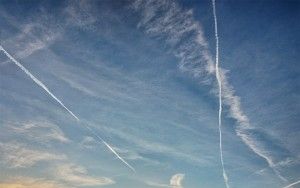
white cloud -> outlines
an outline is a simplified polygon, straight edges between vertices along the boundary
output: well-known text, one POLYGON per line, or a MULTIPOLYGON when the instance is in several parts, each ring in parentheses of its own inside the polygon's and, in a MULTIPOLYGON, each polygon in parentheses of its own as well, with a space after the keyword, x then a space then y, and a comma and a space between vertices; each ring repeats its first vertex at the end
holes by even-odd
POLYGON ((176 174, 172 176, 170 180, 170 185, 175 188, 182 188, 182 182, 184 178, 185 175, 183 174, 176 174))
MULTIPOLYGON (((46 14, 42 14, 44 10, 40 9, 41 16, 29 18, 30 20, 29 22, 24 24, 20 24, 18 20, 14 19, 16 18, 3 10, 2 15, 8 23, 20 31, 14 36, 6 39, 2 41, 2 45, 9 48, 9 49, 13 49, 14 53, 13 55, 18 59, 25 58, 41 50, 46 48, 54 42, 58 38, 59 38, 62 32, 60 28, 54 25, 53 18, 46 14)), ((9 62, 9 60, 2 62, 2 64, 9 62)))
POLYGON ((180 59, 179 68, 183 71, 202 78, 201 82, 205 83, 210 81, 206 74, 213 74, 215 70, 213 59, 208 49, 208 45, 205 38, 200 24, 194 20, 193 11, 191 10, 184 10, 174 2, 166 1, 159 1, 151 0, 147 1, 137 0, 133 4, 133 8, 141 14, 141 19, 138 25, 141 28, 148 34, 154 37, 165 40, 172 50, 174 55, 180 59))
POLYGON ((61 129, 56 125, 50 122, 42 121, 31 121, 29 122, 19 123, 15 122, 11 122, 7 123, 9 128, 13 130, 16 133, 24 135, 30 139, 32 140, 36 140, 40 142, 58 141, 59 142, 66 143, 71 141, 66 137, 61 129))
POLYGON ((46 151, 36 150, 27 148, 26 144, 22 144, 15 142, 11 142, 9 143, 0 143, 0 155, 1 161, 5 163, 5 165, 10 165, 8 166, 13 168, 24 167, 29 167, 34 165, 39 162, 44 161, 64 160, 66 157, 65 155, 59 154, 50 153, 46 151))
MULTIPOLYGON (((213 59, 208 47, 208 44, 205 38, 200 24, 194 18, 192 11, 182 9, 179 5, 174 2, 168 1, 159 1, 151 0, 147 1, 141 0, 136 0, 133 4, 133 9, 140 13, 141 17, 138 27, 144 30, 148 34, 156 38, 163 39, 169 46, 172 50, 174 54, 179 60, 179 67, 182 71, 190 74, 197 78, 199 82, 206 84, 212 84, 214 93, 217 94, 216 84, 214 79, 215 75, 215 71, 213 59)), ((254 127, 250 125, 250 122, 247 116, 242 109, 240 99, 239 97, 235 95, 235 91, 228 81, 225 69, 220 69, 220 75, 221 79, 224 104, 229 107, 229 115, 238 122, 236 133, 249 148, 257 155, 263 158, 278 177, 285 181, 285 178, 281 176, 279 172, 274 167, 274 160, 268 148, 261 146, 261 142, 257 140, 254 136, 248 133, 248 129, 254 129, 254 127)))
POLYGON ((182 182, 184 179, 185 175, 180 173, 179 174, 175 174, 171 177, 170 182, 169 184, 164 184, 153 182, 147 182, 145 183, 151 186, 160 187, 176 188, 183 188, 182 182))
POLYGON ((98 186, 114 184, 115 183, 112 179, 105 177, 93 177, 88 175, 87 171, 84 167, 69 163, 67 163, 61 165, 57 167, 55 174, 57 175, 57 178, 71 185, 76 186, 98 186))
POLYGON ((300 184, 300 180, 295 182, 294 182, 282 188, 290 188, 294 186, 295 185, 300 184))
POLYGON ((79 143, 80 147, 88 149, 92 149, 96 147, 97 142, 96 141, 93 137, 87 136, 85 137, 84 137, 82 141, 79 143))

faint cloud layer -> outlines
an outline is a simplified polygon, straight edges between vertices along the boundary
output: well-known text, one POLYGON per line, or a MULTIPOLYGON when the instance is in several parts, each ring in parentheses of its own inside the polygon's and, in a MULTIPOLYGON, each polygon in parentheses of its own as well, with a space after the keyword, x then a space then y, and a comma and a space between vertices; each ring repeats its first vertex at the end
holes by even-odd
POLYGON ((71 188, 69 187, 56 181, 52 181, 44 179, 25 177, 15 177, 5 181, 0 181, 0 188, 71 188))
POLYGON ((46 162, 58 160, 64 160, 68 157, 62 154, 49 153, 51 152, 33 149, 29 149, 25 144, 21 144, 16 142, 10 142, 8 143, 0 143, 0 150, 1 152, 0 157, 4 163, 10 165, 8 166, 12 168, 23 167, 29 167, 34 165, 39 162, 46 162))
POLYGON ((87 171, 84 167, 69 163, 65 163, 58 166, 55 172, 55 173, 59 179, 60 179, 68 184, 75 186, 98 186, 114 184, 115 183, 112 179, 104 177, 94 177, 87 175, 87 171))
POLYGON ((61 129, 56 125, 52 123, 45 121, 33 121, 31 122, 18 123, 10 122, 12 123, 7 123, 8 125, 7 126, 16 133, 26 137, 30 139, 30 140, 34 140, 38 141, 42 143, 46 143, 48 142, 55 141, 65 143, 71 142, 70 141, 65 135, 61 129))

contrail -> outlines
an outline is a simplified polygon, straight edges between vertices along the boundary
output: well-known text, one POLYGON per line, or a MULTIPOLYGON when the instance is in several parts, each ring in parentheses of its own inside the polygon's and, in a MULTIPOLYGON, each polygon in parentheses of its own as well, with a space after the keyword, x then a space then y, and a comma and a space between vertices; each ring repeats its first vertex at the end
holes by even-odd
POLYGON ((292 183, 282 188, 289 188, 295 185, 300 183, 300 179, 299 181, 292 183))
POLYGON ((216 71, 216 78, 218 83, 219 93, 219 109, 218 116, 219 134, 219 144, 220 156, 223 174, 224 181, 227 188, 229 188, 230 187, 228 183, 228 177, 225 170, 224 165, 223 155, 222 140, 222 120, 221 122, 222 114, 222 83, 219 70, 219 40, 218 36, 217 19, 216 9, 215 0, 212 0, 213 11, 214 23, 215 34, 216 46, 216 55, 215 59, 216 63, 215 67, 216 71))
POLYGON ((0 44, 0 50, 2 50, 7 57, 12 61, 32 79, 35 83, 41 87, 55 100, 65 109, 78 121, 79 121, 79 118, 70 110, 51 92, 44 84, 33 75, 21 64, 10 55, 0 44))
POLYGON ((111 152, 115 154, 118 159, 119 159, 128 167, 134 172, 136 172, 135 168, 134 168, 119 155, 109 144, 93 131, 92 130, 89 126, 85 125, 85 126, 93 135, 99 139, 98 141, 100 140, 111 152))
POLYGON ((104 141, 101 141, 117 156, 117 158, 118 158, 132 170, 135 172, 136 172, 134 168, 129 164, 120 156, 119 155, 109 144, 104 141))
MULTIPOLYGON (((0 51, 3 51, 6 56, 13 62, 23 71, 24 71, 26 75, 27 75, 38 85, 43 89, 56 101, 72 116, 79 122, 81 122, 79 118, 70 110, 63 104, 61 100, 60 100, 48 89, 46 85, 45 85, 25 68, 24 66, 15 59, 0 45, 0 51)), ((128 167, 133 171, 136 172, 134 168, 119 155, 113 148, 92 130, 89 126, 82 123, 81 124, 83 125, 96 137, 119 159, 128 167)))

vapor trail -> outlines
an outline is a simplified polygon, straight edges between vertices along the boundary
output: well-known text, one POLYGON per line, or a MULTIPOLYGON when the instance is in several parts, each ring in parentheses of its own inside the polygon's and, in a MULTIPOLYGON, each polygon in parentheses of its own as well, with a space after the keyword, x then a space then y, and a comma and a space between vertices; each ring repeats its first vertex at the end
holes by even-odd
MULTIPOLYGON (((79 122, 81 122, 79 118, 70 110, 63 104, 61 100, 60 100, 48 89, 46 85, 45 85, 38 79, 32 74, 21 64, 15 59, 0 45, 0 51, 3 51, 6 56, 13 62, 23 71, 24 71, 26 75, 27 75, 38 85, 43 89, 56 101, 72 116, 79 122)), ((112 147, 99 136, 87 125, 85 124, 81 124, 85 127, 96 137, 119 159, 128 167, 135 172, 135 169, 118 154, 112 147)))
POLYGON ((219 143, 220 157, 222 168, 224 181, 227 188, 229 188, 230 187, 228 183, 228 177, 225 170, 224 165, 223 155, 222 140, 222 120, 221 122, 222 115, 222 83, 219 70, 219 41, 217 23, 217 18, 216 9, 215 0, 212 0, 213 11, 214 23, 215 34, 216 46, 216 55, 215 59, 216 63, 215 65, 216 73, 216 78, 218 83, 219 93, 219 110, 218 115, 219 139, 219 143))
POLYGON ((117 158, 118 158, 132 170, 135 172, 136 172, 134 168, 129 164, 120 156, 119 155, 109 144, 104 141, 101 141, 117 156, 117 158))
POLYGON ((134 172, 136 172, 135 168, 134 168, 119 155, 108 143, 93 131, 92 130, 89 126, 85 125, 85 126, 93 135, 99 139, 98 141, 100 140, 111 152, 115 154, 115 156, 119 159, 128 167, 134 172))
POLYGON ((0 50, 2 50, 7 57, 12 61, 32 79, 35 83, 41 87, 55 100, 66 110, 78 121, 79 121, 79 118, 70 110, 51 92, 44 84, 33 75, 21 64, 16 60, 0 45, 0 50))
POLYGON ((292 183, 282 188, 289 188, 295 185, 300 183, 300 179, 299 181, 292 183))

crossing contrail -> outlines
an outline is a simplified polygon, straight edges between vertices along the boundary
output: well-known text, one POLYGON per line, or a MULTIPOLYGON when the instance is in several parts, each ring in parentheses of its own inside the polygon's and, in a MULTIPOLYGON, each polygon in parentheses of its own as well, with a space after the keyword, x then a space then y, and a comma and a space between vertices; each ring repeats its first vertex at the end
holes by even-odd
POLYGON ((215 65, 216 77, 218 85, 219 91, 219 107, 218 118, 219 136, 219 144, 220 156, 223 174, 224 181, 227 188, 229 188, 230 187, 228 183, 228 177, 225 170, 224 165, 223 155, 222 140, 222 120, 221 122, 222 114, 222 83, 219 70, 219 40, 218 36, 217 19, 216 9, 215 0, 212 0, 213 11, 214 23, 215 34, 216 46, 216 55, 215 59, 216 63, 215 65))
MULTIPOLYGON (((45 84, 44 84, 32 74, 31 74, 29 70, 27 69, 13 57, 0 45, 0 51, 3 51, 6 56, 13 62, 23 71, 24 71, 26 75, 27 75, 38 85, 43 89, 57 102, 73 117, 79 122, 81 122, 79 118, 70 110, 64 105, 62 101, 55 96, 47 87, 45 84)), ((83 126, 87 128, 90 132, 91 133, 96 137, 119 159, 128 167, 133 171, 135 172, 135 169, 127 162, 103 139, 98 135, 87 125, 82 123, 83 126)))
POLYGON ((290 188, 295 185, 300 183, 300 179, 299 181, 292 183, 282 188, 290 188))

